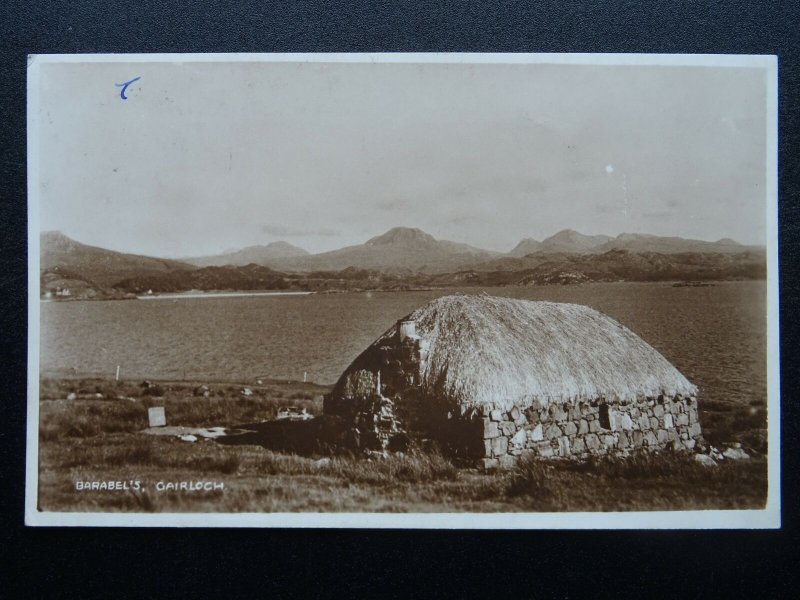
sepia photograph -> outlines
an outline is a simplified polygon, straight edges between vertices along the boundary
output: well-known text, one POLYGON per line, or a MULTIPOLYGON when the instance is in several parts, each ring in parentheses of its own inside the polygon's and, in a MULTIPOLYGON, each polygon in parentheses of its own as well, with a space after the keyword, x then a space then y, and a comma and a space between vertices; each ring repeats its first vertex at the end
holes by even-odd
POLYGON ((777 220, 777 63, 773 56, 525 54, 155 54, 151 55, 32 55, 28 64, 29 349, 26 523, 30 525, 477 528, 772 528, 780 527, 777 220))

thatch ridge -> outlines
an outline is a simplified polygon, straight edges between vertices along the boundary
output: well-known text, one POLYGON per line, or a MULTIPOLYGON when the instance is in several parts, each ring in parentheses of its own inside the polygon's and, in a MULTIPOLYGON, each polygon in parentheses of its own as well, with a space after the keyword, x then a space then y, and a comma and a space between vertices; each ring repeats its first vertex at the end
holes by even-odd
MULTIPOLYGON (((513 299, 481 295, 459 295, 441 297, 416 310, 406 318, 415 320, 418 337, 429 344, 429 355, 422 372, 421 388, 423 392, 461 406, 491 404, 497 407, 531 404, 535 399, 545 406, 551 402, 572 402, 602 398, 624 402, 666 394, 694 395, 698 390, 657 351, 631 331, 606 315, 584 305, 513 299)), ((368 355, 396 334, 396 323, 368 348, 343 375, 340 383, 364 365, 368 355)))

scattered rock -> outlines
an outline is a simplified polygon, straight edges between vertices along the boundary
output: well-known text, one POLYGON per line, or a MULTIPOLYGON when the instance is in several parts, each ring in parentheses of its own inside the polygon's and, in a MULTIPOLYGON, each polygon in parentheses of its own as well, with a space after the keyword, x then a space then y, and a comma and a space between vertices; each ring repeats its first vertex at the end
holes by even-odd
POLYGON ((253 395, 253 391, 250 388, 246 387, 242 389, 241 394, 246 397, 252 396, 253 395))
POLYGON ((193 391, 193 395, 195 396, 210 397, 210 391, 209 387, 205 385, 197 386, 193 391))
POLYGON ((695 460, 701 465, 705 467, 716 467, 717 463, 711 456, 704 454, 697 453, 699 454, 695 454, 695 460))
POLYGON ((726 449, 723 453, 724 457, 731 460, 745 460, 750 459, 750 456, 743 450, 740 448, 732 447, 726 449))
POLYGON ((187 435, 182 435, 178 436, 180 440, 187 442, 195 442, 199 439, 194 435, 190 434, 185 434, 187 435))
POLYGON ((71 401, 77 399, 77 397, 76 393, 72 392, 71 392, 67 395, 66 399, 71 401))
POLYGON ((323 468, 329 466, 331 462, 331 459, 327 457, 324 457, 319 459, 314 462, 315 466, 319 468, 323 468))

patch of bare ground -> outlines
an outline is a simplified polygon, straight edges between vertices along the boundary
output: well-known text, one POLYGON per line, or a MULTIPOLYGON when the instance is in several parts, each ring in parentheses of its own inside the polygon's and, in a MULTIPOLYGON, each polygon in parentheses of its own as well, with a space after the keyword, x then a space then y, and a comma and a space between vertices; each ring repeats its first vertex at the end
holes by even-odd
MULTIPOLYGON (((169 425, 202 427, 227 426, 273 418, 280 406, 297 405, 319 415, 324 388, 310 384, 273 382, 251 388, 252 395, 243 395, 244 385, 207 384, 209 395, 198 395, 198 384, 159 382, 161 396, 153 396, 136 382, 117 383, 98 380, 54 380, 43 382, 41 402, 39 508, 51 511, 192 512, 497 512, 666 510, 763 508, 766 499, 767 469, 765 455, 756 451, 749 461, 724 461, 715 468, 703 468, 688 455, 642 454, 623 459, 605 458, 581 463, 524 461, 512 471, 479 471, 457 467, 437 453, 413 453, 376 461, 355 457, 306 457, 276 453, 254 445, 224 445, 202 438, 192 444, 169 436, 145 436, 148 406, 164 406, 169 425), (214 482, 224 489, 194 490, 163 489, 168 482, 214 482), (78 490, 78 482, 126 482, 129 489, 78 490)), ((755 414, 736 405, 732 410, 711 405, 706 417, 713 432, 735 426, 736 419, 714 421, 714 414, 755 414)), ((731 432, 739 437, 753 430, 731 432)))

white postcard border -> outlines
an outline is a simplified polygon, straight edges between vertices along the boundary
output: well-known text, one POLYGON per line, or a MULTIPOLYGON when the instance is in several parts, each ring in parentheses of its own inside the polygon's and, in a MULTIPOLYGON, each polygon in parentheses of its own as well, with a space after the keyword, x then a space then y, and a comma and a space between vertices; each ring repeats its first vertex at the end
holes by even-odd
POLYGON ((777 57, 764 55, 574 54, 442 53, 337 53, 325 54, 287 53, 280 54, 46 54, 29 56, 27 73, 28 225, 28 365, 25 524, 29 526, 150 527, 218 527, 476 529, 780 529, 780 401, 777 164, 777 57), (38 498, 39 351, 40 335, 40 242, 39 196, 40 68, 42 64, 59 63, 216 62, 470 63, 686 66, 740 67, 764 69, 767 74, 767 155, 766 160, 767 272, 768 498, 764 510, 736 510, 569 513, 423 513, 401 514, 365 513, 122 513, 46 512, 37 510, 38 498))

